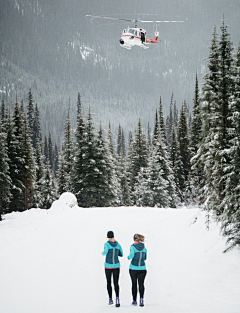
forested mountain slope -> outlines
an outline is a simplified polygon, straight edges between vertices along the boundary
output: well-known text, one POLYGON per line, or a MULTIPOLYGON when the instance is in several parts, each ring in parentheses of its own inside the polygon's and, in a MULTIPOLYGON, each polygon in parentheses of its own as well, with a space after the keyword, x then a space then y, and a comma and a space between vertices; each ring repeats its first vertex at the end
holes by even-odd
MULTIPOLYGON (((61 137, 61 121, 66 115, 70 97, 72 120, 76 114, 75 107, 78 90, 81 94, 83 107, 87 110, 89 103, 96 114, 96 123, 101 119, 106 125, 110 119, 114 133, 119 123, 128 130, 133 130, 140 115, 145 126, 152 118, 151 113, 158 103, 161 94, 165 112, 168 107, 172 91, 179 107, 184 99, 191 107, 194 90, 195 75, 197 70, 200 79, 205 72, 205 63, 201 61, 206 55, 214 25, 220 25, 224 13, 233 40, 236 47, 238 38, 240 8, 237 1, 190 1, 173 0, 168 2, 152 0, 148 1, 122 1, 118 3, 111 1, 77 1, 11 0, 7 1, 1 0, 0 27, 1 76, 0 87, 3 96, 9 105, 14 103, 16 88, 19 98, 25 101, 28 90, 31 86, 34 98, 39 106, 44 124, 43 132, 53 131, 54 138, 61 137), (184 20, 185 23, 174 24, 166 23, 158 25, 161 43, 146 50, 135 48, 129 51, 120 48, 118 42, 123 28, 129 25, 125 23, 86 18, 86 14, 111 16, 129 18, 141 18, 147 20, 184 20), (6 67, 6 60, 12 62, 13 66, 6 67), (16 64, 18 70, 13 69, 16 64)), ((152 37, 157 26, 153 24, 144 24, 148 36, 152 37)))

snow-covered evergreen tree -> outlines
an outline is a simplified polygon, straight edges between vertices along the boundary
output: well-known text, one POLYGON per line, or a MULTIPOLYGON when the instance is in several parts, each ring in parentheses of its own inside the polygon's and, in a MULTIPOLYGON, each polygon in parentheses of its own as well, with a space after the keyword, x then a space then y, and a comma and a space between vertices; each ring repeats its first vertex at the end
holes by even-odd
POLYGON ((41 204, 43 209, 49 209, 54 201, 57 199, 56 187, 53 176, 51 172, 50 165, 48 164, 47 163, 42 184, 43 188, 42 195, 42 204, 41 204))
POLYGON ((81 96, 79 92, 78 91, 77 104, 77 123, 79 118, 80 117, 82 108, 81 107, 81 96))
POLYGON ((117 144, 117 157, 119 161, 121 159, 122 143, 122 131, 120 123, 118 129, 117 144))
POLYGON ((178 114, 178 110, 176 105, 176 101, 174 101, 174 107, 173 114, 174 126, 176 130, 178 126, 178 118, 179 120, 178 114))
POLYGON ((161 96, 160 95, 159 111, 159 125, 160 133, 161 137, 165 144, 166 145, 167 145, 167 141, 166 128, 163 112, 163 109, 161 96))
POLYGON ((46 133, 44 137, 43 149, 43 153, 45 157, 45 163, 46 165, 49 161, 49 152, 48 141, 46 133))
POLYGON ((36 149, 38 140, 40 143, 42 140, 41 130, 40 121, 40 113, 36 102, 35 106, 34 115, 33 124, 33 128, 32 133, 33 131, 32 140, 33 148, 36 149))
POLYGON ((189 139, 189 135, 186 111, 184 104, 182 104, 180 112, 179 120, 178 125, 177 135, 179 146, 180 155, 183 166, 183 172, 185 184, 185 193, 186 195, 190 193, 190 171, 191 167, 190 162, 190 158, 189 139))
POLYGON ((122 157, 119 165, 117 174, 119 178, 120 186, 121 190, 120 197, 120 204, 125 206, 129 206, 133 204, 133 202, 131 198, 130 181, 130 176, 128 172, 127 171, 127 165, 125 159, 122 157))
POLYGON ((117 178, 115 174, 115 170, 113 160, 108 146, 103 136, 103 131, 100 125, 100 129, 98 135, 96 139, 96 150, 94 158, 95 162, 94 168, 92 174, 94 178, 94 188, 92 189, 94 198, 94 202, 92 202, 92 206, 101 206, 99 207, 111 206, 119 204, 118 198, 120 191, 116 189, 116 180, 117 178))
POLYGON ((183 171, 183 165, 180 154, 179 146, 176 135, 175 127, 173 127, 172 134, 172 144, 170 150, 170 163, 173 173, 176 191, 176 195, 177 201, 183 202, 182 201, 184 200, 185 188, 185 181, 183 171))
POLYGON ((166 134, 168 146, 171 146, 171 141, 172 129, 174 124, 173 115, 173 95, 172 93, 170 105, 170 109, 169 116, 167 116, 166 125, 166 134))
POLYGON ((48 142, 47 141, 48 146, 48 156, 49 164, 51 168, 52 170, 53 168, 54 161, 53 154, 54 156, 53 150, 53 146, 51 134, 49 131, 48 142))
POLYGON ((22 199, 24 207, 25 210, 31 208, 33 204, 34 193, 35 173, 35 165, 32 146, 27 122, 27 118, 25 115, 23 122, 23 129, 21 141, 20 140, 21 149, 22 171, 20 176, 24 187, 23 190, 23 194, 22 192, 23 199, 22 199))
POLYGON ((240 203, 240 184, 239 180, 240 174, 240 42, 238 48, 234 61, 233 66, 234 70, 233 74, 234 84, 233 95, 229 106, 230 114, 231 128, 228 129, 231 135, 230 146, 228 150, 229 163, 227 172, 226 177, 225 197, 224 198, 221 205, 223 209, 223 212, 221 217, 223 234, 227 236, 229 245, 228 249, 240 244, 240 209, 239 211, 240 203))
POLYGON ((1 125, 1 131, 4 132, 6 131, 7 115, 5 107, 5 104, 3 98, 2 100, 0 113, 1 125))
POLYGON ((68 109, 68 113, 66 121, 65 131, 63 143, 62 153, 60 163, 61 161, 60 167, 61 175, 59 175, 60 180, 58 185, 59 187, 59 193, 72 191, 71 190, 71 175, 73 166, 74 158, 74 153, 72 135, 70 119, 69 111, 68 109))
POLYGON ((212 175, 213 175, 212 171, 214 160, 211 143, 212 139, 212 124, 214 121, 214 115, 217 99, 217 94, 219 87, 219 46, 218 35, 215 27, 212 35, 212 39, 210 49, 209 56, 207 60, 207 72, 204 78, 200 103, 200 110, 202 122, 202 138, 197 154, 194 158, 194 167, 197 166, 203 174, 201 178, 200 183, 201 192, 199 198, 201 204, 204 204, 205 209, 209 211, 215 208, 215 201, 217 197, 213 189, 212 175))
POLYGON ((22 129, 23 127, 19 109, 19 105, 17 101, 17 95, 14 110, 14 115, 12 116, 9 109, 9 114, 8 121, 6 126, 7 138, 7 149, 9 162, 9 166, 10 176, 12 180, 12 187, 11 192, 13 197, 9 206, 9 212, 16 211, 24 211, 24 206, 22 201, 22 197, 24 186, 22 181, 23 165, 23 161, 21 157, 21 147, 22 129))
POLYGON ((30 137, 33 142, 34 126, 34 120, 35 116, 34 109, 34 104, 32 92, 30 87, 27 98, 28 99, 27 112, 27 119, 29 131, 30 137))
POLYGON ((2 132, 1 119, 0 117, 0 220, 2 220, 2 214, 7 212, 6 208, 7 208, 10 202, 12 196, 11 191, 12 181, 10 175, 9 167, 8 162, 8 157, 6 147, 6 134, 2 132))
POLYGON ((42 208, 43 203, 42 196, 43 190, 44 174, 46 170, 44 166, 44 157, 42 154, 41 149, 41 145, 39 139, 37 140, 37 144, 35 152, 35 186, 34 199, 33 206, 42 208))
POLYGON ((89 108, 89 112, 85 128, 85 134, 83 143, 82 166, 82 170, 79 179, 81 179, 82 183, 81 193, 82 197, 82 203, 79 205, 86 207, 90 207, 96 205, 95 197, 96 189, 96 184, 95 180, 97 171, 96 164, 96 137, 94 133, 94 129, 92 121, 92 115, 91 117, 90 106, 89 108))
POLYGON ((85 124, 83 120, 81 109, 80 105, 77 121, 77 125, 76 129, 75 134, 76 143, 75 156, 72 172, 72 190, 77 198, 79 206, 83 206, 84 204, 84 196, 83 192, 84 188, 84 179, 83 164, 85 161, 85 151, 87 147, 86 128, 85 124))
POLYGON ((195 91, 192 122, 191 126, 190 151, 191 149, 191 159, 192 185, 192 190, 194 189, 195 196, 199 195, 199 190, 202 178, 203 173, 202 172, 202 167, 195 161, 197 161, 196 157, 200 144, 202 140, 202 120, 200 112, 200 100, 199 95, 198 80, 197 75, 196 73, 195 91))
MULTIPOLYGON (((130 188, 132 192, 133 192, 136 187, 137 179, 138 181, 138 176, 142 168, 146 168, 148 164, 148 150, 147 146, 146 137, 142 130, 141 120, 139 119, 138 125, 136 130, 135 133, 135 137, 133 142, 132 143, 129 159, 129 171, 131 176, 130 177, 130 188)), ((134 200, 133 200, 135 203, 135 197, 133 196, 134 200)))

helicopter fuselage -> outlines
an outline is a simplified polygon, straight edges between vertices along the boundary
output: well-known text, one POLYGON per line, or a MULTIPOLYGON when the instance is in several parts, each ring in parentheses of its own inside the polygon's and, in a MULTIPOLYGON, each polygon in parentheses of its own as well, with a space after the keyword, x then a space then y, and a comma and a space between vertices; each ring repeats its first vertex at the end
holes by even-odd
POLYGON ((145 49, 149 48, 145 45, 148 44, 156 43, 160 42, 158 39, 158 32, 155 32, 155 39, 146 37, 146 32, 144 29, 140 28, 128 28, 123 30, 120 41, 120 46, 127 49, 131 49, 134 46, 138 46, 143 48, 145 49))

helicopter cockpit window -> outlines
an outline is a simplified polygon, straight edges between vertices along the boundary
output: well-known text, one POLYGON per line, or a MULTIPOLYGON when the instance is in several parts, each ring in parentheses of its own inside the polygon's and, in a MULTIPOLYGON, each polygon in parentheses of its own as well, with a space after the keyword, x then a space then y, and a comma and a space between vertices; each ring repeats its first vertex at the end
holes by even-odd
POLYGON ((129 32, 129 33, 134 34, 134 30, 130 29, 129 32))

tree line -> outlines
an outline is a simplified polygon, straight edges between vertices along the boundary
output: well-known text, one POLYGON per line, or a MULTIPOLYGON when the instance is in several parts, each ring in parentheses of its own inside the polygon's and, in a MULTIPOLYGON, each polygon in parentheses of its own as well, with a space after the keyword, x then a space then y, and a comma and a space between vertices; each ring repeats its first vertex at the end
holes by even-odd
POLYGON ((86 118, 83 117, 80 92, 77 98, 76 129, 72 129, 69 113, 67 114, 63 144, 60 150, 52 143, 50 134, 42 140, 38 108, 33 103, 31 88, 28 94, 27 114, 24 110, 23 105, 18 103, 17 96, 13 113, 4 109, 4 101, 1 106, 0 145, 0 207, 2 213, 25 210, 34 207, 49 209, 52 202, 63 192, 70 191, 76 195, 80 207, 125 206, 176 207, 178 203, 199 202, 207 212, 207 227, 212 216, 221 223, 223 234, 227 236, 230 247, 240 243, 240 197, 239 193, 240 149, 240 47, 235 55, 225 23, 223 22, 219 39, 215 27, 207 63, 207 72, 203 80, 202 90, 199 91, 197 74, 195 84, 194 104, 192 114, 184 101, 178 111, 172 95, 170 104, 169 115, 164 119, 161 96, 155 115, 153 131, 149 125, 145 133, 139 118, 135 133, 128 133, 128 144, 126 143, 124 131, 119 124, 116 149, 114 144, 110 123, 106 136, 101 123, 98 130, 93 124, 90 107, 86 118))

